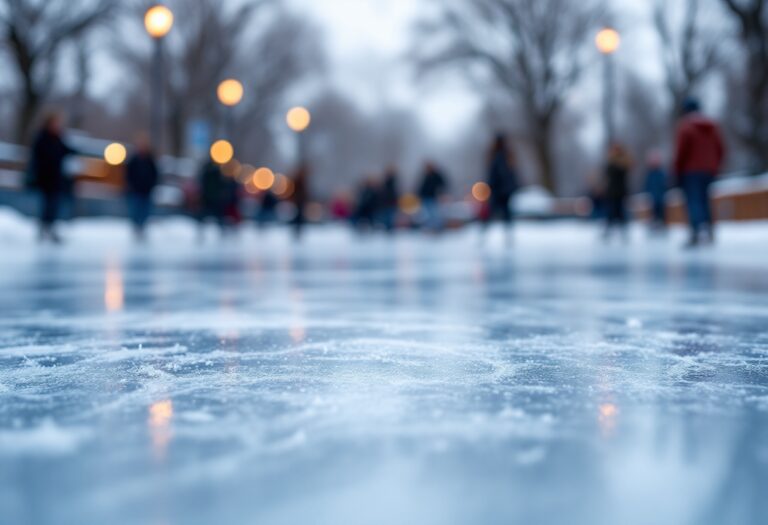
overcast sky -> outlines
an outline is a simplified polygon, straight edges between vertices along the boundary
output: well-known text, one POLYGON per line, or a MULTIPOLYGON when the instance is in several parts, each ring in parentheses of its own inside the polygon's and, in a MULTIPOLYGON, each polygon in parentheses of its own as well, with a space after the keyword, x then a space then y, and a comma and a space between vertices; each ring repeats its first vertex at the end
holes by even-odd
MULTIPOLYGON (((456 135, 457 128, 469 122, 480 106, 480 100, 466 83, 441 76, 440 82, 416 83, 405 59, 412 41, 411 29, 421 12, 422 0, 290 0, 296 8, 314 18, 325 33, 332 75, 335 84, 365 107, 386 103, 404 105, 414 109, 432 136, 439 139, 450 139, 456 135)), ((651 29, 648 2, 615 0, 615 4, 621 4, 622 19, 633 22, 624 24, 624 56, 643 56, 646 60, 633 61, 633 65, 649 75, 658 75, 654 36, 651 29)))
POLYGON ((465 84, 457 80, 444 82, 439 87, 432 83, 417 83, 405 58, 412 41, 411 30, 420 13, 420 0, 291 0, 298 10, 305 12, 317 22, 324 32, 330 61, 331 75, 335 84, 365 108, 380 104, 407 106, 415 110, 425 126, 435 138, 450 138, 457 127, 469 120, 478 108, 478 100, 465 84))

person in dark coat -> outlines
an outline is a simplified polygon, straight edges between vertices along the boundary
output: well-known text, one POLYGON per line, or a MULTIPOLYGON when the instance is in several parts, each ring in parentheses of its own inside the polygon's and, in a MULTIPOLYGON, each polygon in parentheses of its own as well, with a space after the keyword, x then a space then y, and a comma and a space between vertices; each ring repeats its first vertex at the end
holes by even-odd
POLYGON ((702 115, 698 100, 690 99, 684 104, 682 117, 677 131, 674 169, 678 185, 682 187, 686 197, 690 226, 690 239, 687 247, 695 247, 699 245, 702 233, 706 233, 706 240, 710 243, 714 242, 715 233, 710 190, 712 184, 720 172, 725 156, 725 148, 720 129, 715 122, 702 115))
POLYGON ((265 228, 268 224, 273 223, 277 220, 277 208, 280 202, 278 198, 273 191, 266 191, 262 196, 259 208, 257 213, 256 220, 258 227, 261 229, 265 228))
POLYGON ((628 234, 627 230, 628 220, 627 201, 629 193, 629 184, 628 179, 631 166, 631 160, 628 153, 621 144, 613 144, 610 149, 604 174, 605 180, 605 195, 607 210, 605 238, 609 239, 614 229, 619 229, 626 241, 628 234))
POLYGON ((428 162, 425 166, 424 175, 418 192, 421 200, 422 206, 426 221, 425 222, 427 229, 437 232, 443 231, 444 223, 440 206, 440 199, 447 193, 448 187, 448 183, 446 178, 437 167, 434 163, 428 162))
POLYGON ((198 219, 200 226, 200 235, 202 238, 204 225, 209 220, 213 220, 220 227, 223 232, 225 226, 224 201, 225 194, 224 187, 224 179, 221 166, 211 159, 204 164, 199 177, 198 187, 199 191, 199 202, 198 219))
POLYGON ((224 230, 225 233, 235 233, 243 219, 241 211, 241 202, 242 200, 241 187, 234 174, 225 174, 222 179, 222 206, 224 230))
POLYGON ((296 214, 293 222, 294 228, 294 233, 297 240, 301 238, 305 226, 307 221, 306 214, 306 209, 310 201, 309 174, 309 168, 306 163, 302 163, 294 177, 294 191, 292 197, 293 202, 296 208, 296 214))
POLYGON ((391 233, 396 230, 399 205, 399 187, 397 170, 393 167, 389 167, 386 173, 380 190, 379 203, 379 209, 380 221, 386 232, 391 233))
POLYGON ((146 225, 152 212, 152 199, 153 193, 159 181, 159 172, 154 154, 149 141, 144 135, 136 140, 136 151, 127 163, 125 173, 125 185, 128 210, 137 240, 141 241, 145 239, 146 225))
POLYGON ((663 166, 662 155, 657 152, 652 152, 648 155, 647 164, 647 170, 645 182, 645 190, 651 202, 651 229, 654 231, 665 231, 667 226, 666 197, 669 186, 667 173, 663 166))
POLYGON ((357 207, 355 213, 355 225, 359 231, 367 230, 371 230, 375 227, 379 202, 379 191, 376 181, 373 177, 368 177, 360 186, 357 199, 357 207))
POLYGON ((61 200, 67 186, 64 174, 64 161, 69 156, 77 153, 62 140, 62 118, 57 114, 50 114, 44 121, 43 126, 33 143, 31 163, 34 174, 34 181, 41 194, 40 239, 60 243, 61 239, 55 230, 55 223, 59 219, 61 200))
POLYGON ((489 212, 485 219, 486 228, 493 219, 500 218, 508 228, 513 220, 513 213, 510 206, 512 198, 518 187, 518 182, 513 153, 503 135, 497 135, 488 157, 488 177, 487 181, 491 191, 489 203, 489 212))

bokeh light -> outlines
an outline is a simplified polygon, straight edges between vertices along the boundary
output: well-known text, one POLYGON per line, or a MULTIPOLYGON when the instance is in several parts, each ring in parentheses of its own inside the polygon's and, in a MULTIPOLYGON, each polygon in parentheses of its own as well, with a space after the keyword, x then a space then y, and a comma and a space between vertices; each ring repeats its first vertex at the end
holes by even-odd
POLYGON ((104 155, 104 159, 109 165, 114 166, 120 166, 126 161, 127 157, 127 151, 125 146, 119 143, 112 143, 105 148, 104 155))
POLYGON ((254 186, 258 189, 262 191, 267 191, 273 188, 276 178, 274 173, 268 168, 261 168, 255 171, 253 176, 253 180, 254 186))
POLYGON ((311 114, 305 107, 293 107, 287 114, 286 121, 290 129, 298 133, 306 131, 309 127, 311 123, 311 114))
POLYGON ((157 5, 150 8, 145 15, 145 29, 150 36, 157 39, 165 37, 172 29, 174 22, 174 15, 170 9, 163 5, 157 5))
POLYGON ((421 200, 416 195, 412 194, 404 194, 399 200, 399 206, 402 212, 409 215, 414 215, 420 211, 421 207, 421 200))
POLYGON ((472 195, 477 201, 482 202, 487 202, 490 198, 492 194, 492 190, 488 184, 483 182, 479 182, 474 185, 472 189, 472 195))
POLYGON ((242 83, 235 79, 227 79, 220 83, 217 90, 217 94, 220 102, 226 106, 233 107, 239 104, 243 100, 244 94, 244 88, 242 83))
POLYGON ((597 33, 596 40, 596 45, 599 51, 604 54, 613 54, 618 50, 621 44, 621 35, 614 29, 610 28, 606 28, 597 33))
POLYGON ((230 162, 234 156, 234 149, 231 143, 225 140, 219 140, 213 144, 210 150, 211 159, 218 164, 224 165, 230 162))

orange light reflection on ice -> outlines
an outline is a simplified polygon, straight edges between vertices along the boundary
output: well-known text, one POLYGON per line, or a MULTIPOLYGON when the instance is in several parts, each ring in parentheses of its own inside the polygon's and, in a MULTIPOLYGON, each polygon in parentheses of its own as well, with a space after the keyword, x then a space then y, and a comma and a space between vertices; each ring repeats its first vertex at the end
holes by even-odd
POLYGON ((117 312, 122 310, 124 306, 124 291, 123 276, 120 268, 113 266, 107 269, 105 284, 105 289, 104 298, 105 306, 108 312, 117 312))
POLYGON ((153 451, 157 460, 161 461, 165 459, 168 446, 173 436, 172 427, 172 421, 174 412, 172 400, 165 400, 152 404, 149 409, 148 425, 152 441, 153 451))

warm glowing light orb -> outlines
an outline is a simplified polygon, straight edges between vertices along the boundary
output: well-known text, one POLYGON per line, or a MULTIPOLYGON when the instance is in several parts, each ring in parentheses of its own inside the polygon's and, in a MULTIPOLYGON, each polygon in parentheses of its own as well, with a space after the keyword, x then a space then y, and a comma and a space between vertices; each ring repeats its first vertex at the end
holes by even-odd
POLYGON ((170 9, 163 5, 156 5, 148 10, 145 15, 145 29, 150 36, 157 39, 165 37, 172 29, 174 22, 174 15, 170 9))
POLYGON ((613 54, 618 50, 621 44, 621 35, 614 29, 610 28, 606 28, 597 33, 596 39, 596 45, 599 51, 604 54, 613 54))
POLYGON ((223 105, 231 107, 238 105, 242 100, 244 96, 244 88, 242 83, 235 79, 228 79, 221 82, 218 87, 217 92, 219 100, 223 105))
POLYGON ((409 215, 413 215, 419 212, 421 208, 421 201, 417 195, 411 194, 404 194, 399 200, 399 206, 401 210, 405 213, 409 215))
POLYGON ((124 145, 117 143, 112 143, 105 148, 104 155, 104 159, 109 165, 114 166, 118 166, 122 165, 125 161, 127 157, 127 151, 124 145))
POLYGON ((305 107, 293 107, 287 114, 286 121, 290 129, 298 133, 304 132, 311 125, 311 114, 305 107))
POLYGON ((255 171, 253 176, 253 180, 254 186, 258 189, 262 191, 267 191, 273 188, 276 178, 274 173, 268 168, 261 168, 255 171))
POLYGON ((488 184, 483 182, 479 182, 474 185, 472 189, 472 195, 477 201, 482 202, 487 202, 491 198, 492 192, 491 188, 488 184))
POLYGON ((219 140, 212 145, 210 151, 211 159, 218 164, 224 165, 230 162, 234 156, 234 149, 231 143, 225 140, 219 140))

